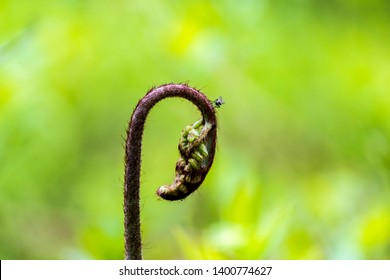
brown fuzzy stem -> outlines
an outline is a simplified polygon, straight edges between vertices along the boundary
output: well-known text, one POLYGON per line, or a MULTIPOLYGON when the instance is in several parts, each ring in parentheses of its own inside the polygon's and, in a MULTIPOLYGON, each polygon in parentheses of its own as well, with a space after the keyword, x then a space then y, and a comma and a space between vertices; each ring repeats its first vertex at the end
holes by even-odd
POLYGON ((140 227, 140 181, 141 153, 142 139, 145 122, 148 114, 155 104, 164 99, 170 97, 180 97, 188 100, 197 106, 201 113, 204 121, 211 124, 211 129, 209 133, 211 141, 209 153, 210 158, 209 167, 211 167, 215 153, 217 125, 214 106, 212 102, 203 94, 185 84, 167 84, 150 90, 138 103, 132 115, 127 132, 125 163, 124 194, 124 201, 125 255, 126 260, 131 259, 138 260, 142 259, 142 247, 140 227))

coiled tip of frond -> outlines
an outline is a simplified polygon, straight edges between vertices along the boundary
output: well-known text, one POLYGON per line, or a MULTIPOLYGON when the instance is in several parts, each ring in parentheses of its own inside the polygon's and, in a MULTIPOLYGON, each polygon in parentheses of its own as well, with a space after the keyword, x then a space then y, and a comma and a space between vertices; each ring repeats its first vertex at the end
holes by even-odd
POLYGON ((193 124, 185 127, 182 132, 178 147, 179 148, 180 156, 176 164, 176 176, 174 182, 170 185, 161 186, 157 191, 157 195, 164 199, 172 201, 175 200, 182 200, 195 191, 201 184, 204 180, 211 166, 214 157, 215 141, 215 133, 212 131, 216 128, 209 123, 205 122, 201 119, 193 124))

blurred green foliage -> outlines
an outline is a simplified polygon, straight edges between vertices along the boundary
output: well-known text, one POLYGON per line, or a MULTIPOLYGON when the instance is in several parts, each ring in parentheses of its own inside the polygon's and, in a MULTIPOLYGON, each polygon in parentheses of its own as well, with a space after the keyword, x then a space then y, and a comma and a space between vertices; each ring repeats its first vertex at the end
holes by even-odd
POLYGON ((177 145, 181 129, 199 118, 198 110, 186 101, 174 99, 161 102, 150 114, 144 138, 142 176, 142 225, 145 259, 390 259, 390 35, 390 2, 385 0, 333 1, 315 0, 272 1, 268 0, 218 1, 78 1, 72 0, 40 1, 2 0, 0 8, 0 259, 123 259, 123 220, 122 207, 123 147, 127 124, 135 104, 150 87, 169 82, 187 82, 200 89, 212 99, 222 96, 227 103, 218 110, 219 124, 218 149, 214 165, 200 190, 185 201, 172 203, 158 200, 154 193, 158 186, 170 183, 173 179, 175 162, 178 157, 177 145))

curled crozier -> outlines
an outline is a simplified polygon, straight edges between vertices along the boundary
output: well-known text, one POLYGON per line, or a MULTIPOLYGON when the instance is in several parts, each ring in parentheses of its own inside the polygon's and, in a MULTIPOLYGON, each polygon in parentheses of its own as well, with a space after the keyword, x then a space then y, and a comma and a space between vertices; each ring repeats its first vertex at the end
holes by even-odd
POLYGON ((178 147, 180 153, 180 157, 176 164, 176 175, 174 181, 171 185, 166 185, 162 186, 157 190, 157 194, 162 198, 170 201, 177 200, 182 200, 195 191, 201 184, 204 180, 210 168, 213 161, 215 145, 215 139, 212 139, 212 135, 216 135, 210 132, 216 128, 202 119, 193 124, 185 127, 182 131, 178 147))

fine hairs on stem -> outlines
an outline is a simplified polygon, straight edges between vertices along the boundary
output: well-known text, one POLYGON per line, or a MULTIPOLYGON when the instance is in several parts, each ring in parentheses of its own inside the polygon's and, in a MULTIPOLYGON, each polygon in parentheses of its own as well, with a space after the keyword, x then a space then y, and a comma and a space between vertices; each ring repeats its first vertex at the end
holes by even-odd
POLYGON ((169 97, 180 97, 188 100, 197 106, 202 115, 202 119, 184 128, 179 143, 179 147, 180 157, 176 164, 176 176, 172 185, 161 186, 156 193, 162 198, 168 200, 181 200, 185 198, 197 189, 204 180, 213 162, 215 152, 217 128, 217 124, 214 105, 219 108, 220 102, 214 104, 201 92, 185 84, 166 84, 150 90, 138 103, 132 114, 127 132, 125 159, 124 200, 124 217, 125 259, 139 260, 142 259, 142 245, 140 227, 140 179, 142 139, 145 122, 149 111, 160 101, 169 97))

